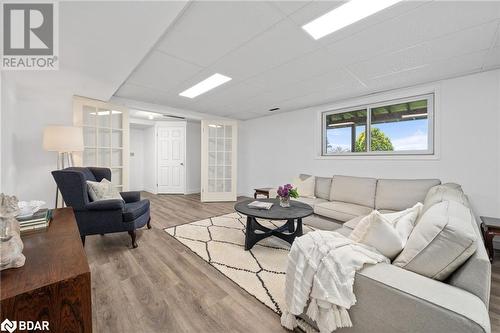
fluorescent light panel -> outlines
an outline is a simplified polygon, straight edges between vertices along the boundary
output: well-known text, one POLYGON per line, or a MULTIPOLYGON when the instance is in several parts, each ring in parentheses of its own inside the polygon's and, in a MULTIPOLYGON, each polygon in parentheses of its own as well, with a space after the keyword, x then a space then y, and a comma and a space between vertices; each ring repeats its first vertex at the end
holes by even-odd
POLYGON ((179 94, 181 96, 190 98, 194 98, 225 83, 231 80, 231 78, 221 74, 217 73, 213 75, 184 91, 179 94))
POLYGON ((406 114, 401 116, 401 118, 405 119, 410 118, 417 118, 426 117, 429 115, 426 113, 422 113, 418 114, 406 114))
MULTIPOLYGON (((97 112, 93 112, 89 113, 92 115, 96 115, 100 116, 105 115, 109 115, 109 111, 99 111, 97 112)), ((112 109, 111 114, 120 114, 123 112, 119 111, 113 110, 112 109)))
POLYGON ((352 0, 339 7, 338 7, 301 27, 316 40, 363 19, 380 11, 393 5, 402 0, 352 0))
POLYGON ((345 122, 343 123, 339 123, 329 124, 328 127, 337 127, 350 125, 354 125, 356 123, 352 122, 345 122))

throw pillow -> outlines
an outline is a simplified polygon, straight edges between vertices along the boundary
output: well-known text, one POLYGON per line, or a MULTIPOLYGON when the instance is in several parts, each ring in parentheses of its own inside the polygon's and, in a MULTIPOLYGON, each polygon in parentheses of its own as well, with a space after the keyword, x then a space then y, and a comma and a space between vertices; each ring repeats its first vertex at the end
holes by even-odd
POLYGON ((382 214, 378 211, 374 211, 359 222, 354 229, 349 237, 355 241, 373 247, 389 259, 393 259, 403 250, 412 231, 422 207, 422 203, 418 203, 414 206, 401 212, 382 214))
POLYGON ((300 197, 307 197, 314 198, 315 196, 315 177, 313 176, 310 176, 306 177, 302 177, 294 179, 293 183, 297 189, 298 192, 300 197))
POLYGON ((430 189, 427 194, 424 201, 424 207, 422 213, 426 211, 431 207, 436 204, 445 201, 454 201, 459 203, 465 206, 469 206, 468 200, 462 189, 460 185, 455 184, 451 183, 435 186, 430 189))
POLYGON ((87 181, 88 192, 90 197, 92 201, 96 201, 112 199, 118 199, 123 200, 123 199, 117 189, 113 187, 112 183, 108 179, 102 178, 101 182, 87 181))
POLYGON ((469 208, 455 201, 444 201, 434 205, 424 212, 408 240, 404 249, 394 261, 393 264, 414 272, 440 281, 444 280, 464 263, 475 251, 477 247, 477 238, 473 224, 475 220, 469 208))

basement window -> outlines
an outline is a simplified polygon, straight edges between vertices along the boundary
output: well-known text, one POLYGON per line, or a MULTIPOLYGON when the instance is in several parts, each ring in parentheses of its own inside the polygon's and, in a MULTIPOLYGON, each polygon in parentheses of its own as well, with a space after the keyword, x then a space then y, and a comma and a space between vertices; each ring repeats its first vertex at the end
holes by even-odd
POLYGON ((322 156, 351 155, 430 155, 434 154, 433 141, 433 94, 376 103, 337 110, 322 112, 322 156))

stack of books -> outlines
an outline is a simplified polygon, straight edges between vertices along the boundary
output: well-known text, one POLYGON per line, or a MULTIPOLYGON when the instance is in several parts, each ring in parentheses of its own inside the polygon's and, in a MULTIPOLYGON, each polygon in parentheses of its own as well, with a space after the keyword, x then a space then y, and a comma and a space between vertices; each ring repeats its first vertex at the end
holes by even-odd
POLYGON ((48 209, 41 209, 35 213, 31 216, 26 218, 17 218, 20 225, 20 231, 21 235, 33 232, 42 231, 46 230, 49 226, 52 215, 52 211, 48 209))

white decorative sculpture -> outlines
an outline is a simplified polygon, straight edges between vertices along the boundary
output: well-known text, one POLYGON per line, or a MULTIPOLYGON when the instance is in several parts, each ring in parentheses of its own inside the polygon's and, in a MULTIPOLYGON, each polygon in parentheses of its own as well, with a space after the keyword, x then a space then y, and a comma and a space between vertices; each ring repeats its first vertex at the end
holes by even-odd
POLYGON ((7 196, 2 193, 0 196, 0 270, 11 268, 15 268, 23 266, 25 262, 25 257, 22 253, 23 247, 23 243, 20 237, 20 233, 19 224, 15 218, 19 214, 18 199, 14 196, 7 196))

